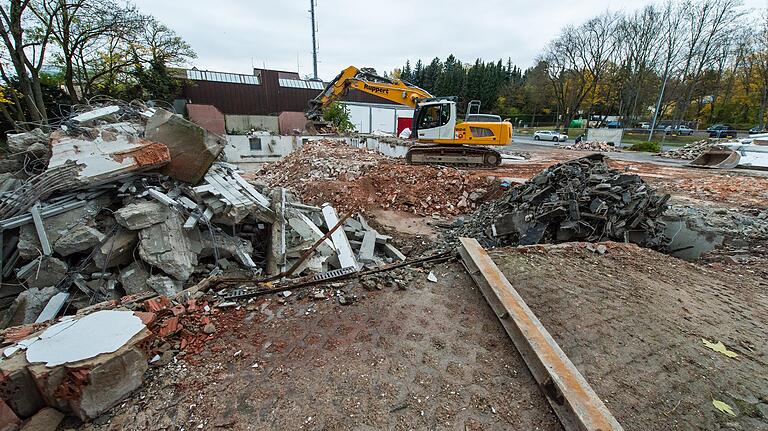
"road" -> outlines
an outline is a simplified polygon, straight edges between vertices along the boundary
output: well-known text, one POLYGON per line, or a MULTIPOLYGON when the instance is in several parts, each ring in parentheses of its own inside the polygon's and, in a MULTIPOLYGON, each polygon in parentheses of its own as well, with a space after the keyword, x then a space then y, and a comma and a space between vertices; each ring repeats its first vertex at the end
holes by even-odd
MULTIPOLYGON (((570 139, 565 142, 557 143, 549 141, 537 141, 532 138, 533 137, 521 135, 513 136, 513 143, 520 143, 536 145, 548 146, 552 147, 558 145, 566 145, 574 143, 574 139, 570 139)), ((679 147, 680 146, 662 145, 662 151, 668 151, 679 147)))

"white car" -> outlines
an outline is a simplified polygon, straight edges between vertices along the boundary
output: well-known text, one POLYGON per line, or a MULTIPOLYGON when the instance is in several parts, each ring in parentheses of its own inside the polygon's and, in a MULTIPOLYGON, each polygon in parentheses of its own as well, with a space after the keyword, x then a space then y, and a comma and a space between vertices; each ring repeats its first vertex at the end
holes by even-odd
POLYGON ((555 131, 536 131, 533 135, 534 140, 541 140, 557 142, 564 142, 568 140, 568 135, 555 131))

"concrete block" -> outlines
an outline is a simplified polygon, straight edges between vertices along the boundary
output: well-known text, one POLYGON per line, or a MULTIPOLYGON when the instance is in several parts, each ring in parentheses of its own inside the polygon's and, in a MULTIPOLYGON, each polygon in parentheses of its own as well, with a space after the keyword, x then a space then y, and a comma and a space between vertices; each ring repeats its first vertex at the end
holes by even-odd
POLYGON ((141 385, 144 373, 148 367, 148 358, 138 346, 152 334, 145 328, 114 352, 101 354, 92 358, 50 368, 43 364, 33 364, 28 367, 47 404, 60 410, 77 416, 84 421, 94 419, 118 403, 141 385))
POLYGON ((53 431, 57 430, 58 426, 65 417, 63 413, 55 409, 48 407, 42 409, 26 422, 20 431, 53 431))
POLYGON ((149 290, 146 282, 149 277, 149 274, 141 263, 135 261, 121 271, 118 277, 118 279, 127 295, 131 295, 141 293, 149 290))
POLYGON ((170 209, 165 205, 159 202, 153 201, 139 201, 127 205, 114 212, 115 219, 120 225, 131 230, 140 230, 165 221, 167 219, 170 209))
POLYGON ((67 256, 74 253, 88 251, 100 244, 105 239, 105 235, 96 229, 86 225, 82 224, 70 229, 67 234, 60 237, 53 245, 53 250, 58 254, 62 256, 67 256))
POLYGON ((157 109, 155 113, 148 121, 145 132, 147 139, 164 144, 169 149, 171 162, 159 170, 162 174, 195 185, 203 178, 211 165, 223 150, 227 142, 222 136, 212 133, 193 123, 162 109, 157 109))
POLYGON ((62 261, 54 257, 42 256, 39 267, 36 267, 28 274, 24 278, 26 285, 31 288, 41 288, 50 286, 54 286, 65 277, 68 269, 68 265, 62 261))
POLYGON ((133 261, 133 251, 139 240, 137 232, 124 229, 121 229, 97 249, 94 254, 93 261, 98 269, 104 268, 108 268, 119 265, 128 263, 133 261))
POLYGON ((146 279, 146 286, 161 295, 172 297, 182 291, 182 284, 180 281, 174 280, 169 277, 162 275, 153 275, 146 279))
POLYGON ((197 262, 197 257, 192 248, 192 242, 183 228, 183 221, 180 214, 172 212, 165 222, 151 226, 140 231, 139 255, 145 262, 162 270, 167 274, 181 281, 186 281, 192 273, 197 262))
POLYGON ((0 361, 0 397, 4 402, 18 417, 26 418, 31 416, 46 405, 38 389, 34 380, 27 368, 29 364, 27 361, 23 351, 17 351, 16 353, 0 361))
POLYGON ((377 232, 373 230, 368 230, 364 235, 363 239, 358 256, 359 262, 370 263, 374 262, 374 253, 376 244, 376 240, 377 232))

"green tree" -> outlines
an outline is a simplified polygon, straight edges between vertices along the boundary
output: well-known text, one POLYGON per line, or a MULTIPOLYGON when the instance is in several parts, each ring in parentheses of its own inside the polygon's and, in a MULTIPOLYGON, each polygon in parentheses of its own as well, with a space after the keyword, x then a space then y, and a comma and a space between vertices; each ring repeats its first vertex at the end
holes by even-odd
POLYGON ((355 128, 350 119, 350 114, 347 108, 339 102, 333 102, 323 109, 323 119, 333 124, 340 132, 344 133, 352 131, 355 128))

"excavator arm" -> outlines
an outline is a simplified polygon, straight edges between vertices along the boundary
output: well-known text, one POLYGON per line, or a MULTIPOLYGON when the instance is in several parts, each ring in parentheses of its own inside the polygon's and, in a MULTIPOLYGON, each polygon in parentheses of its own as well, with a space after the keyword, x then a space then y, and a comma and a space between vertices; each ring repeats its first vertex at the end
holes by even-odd
POLYGON ((353 66, 349 66, 345 69, 332 81, 328 85, 322 93, 309 102, 309 108, 305 115, 310 120, 320 120, 322 116, 322 110, 331 103, 347 93, 351 88, 386 99, 396 103, 415 108, 419 100, 433 98, 431 94, 425 90, 399 79, 383 77, 361 70, 353 66))

